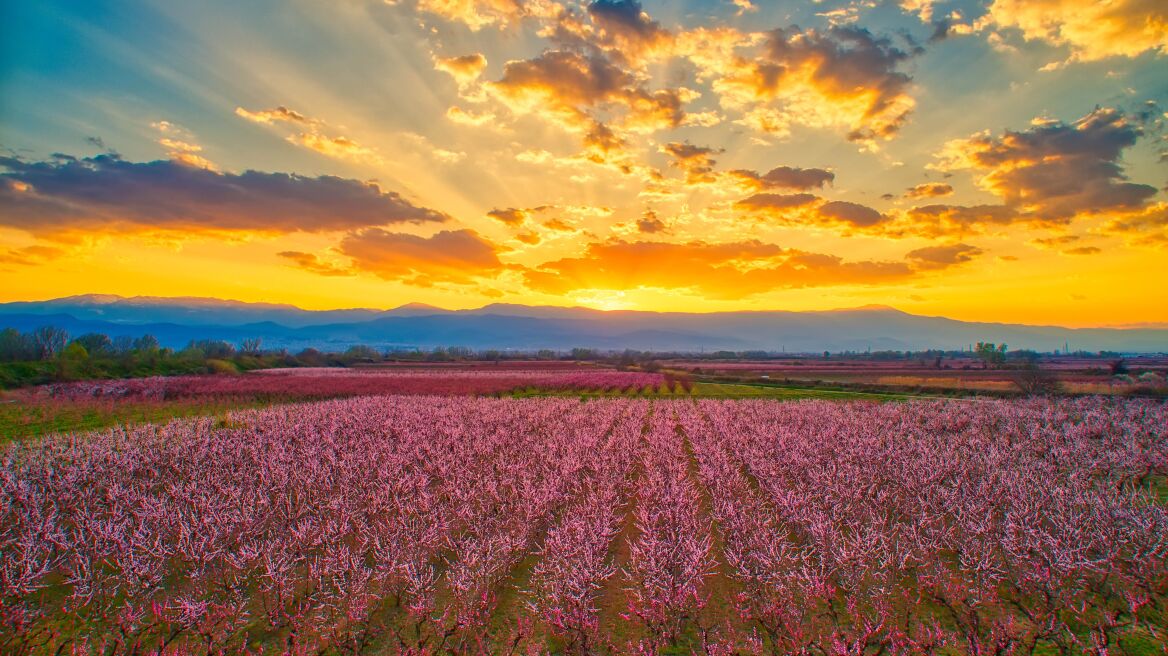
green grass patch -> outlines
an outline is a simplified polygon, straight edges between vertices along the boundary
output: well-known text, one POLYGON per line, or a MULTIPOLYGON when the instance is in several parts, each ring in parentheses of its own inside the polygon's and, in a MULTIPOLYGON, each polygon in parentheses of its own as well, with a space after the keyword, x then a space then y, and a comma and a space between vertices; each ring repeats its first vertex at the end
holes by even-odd
POLYGON ((812 399, 835 400, 901 400, 915 397, 907 394, 862 392, 843 390, 828 390, 812 388, 803 388, 764 384, 696 382, 693 386, 692 396, 706 398, 732 398, 789 400, 812 399))
POLYGON ((221 415, 232 410, 260 408, 272 404, 269 400, 186 399, 169 401, 37 401, 31 402, 0 399, 0 444, 13 440, 33 438, 55 433, 91 431, 116 426, 166 423, 174 419, 201 416, 221 415))

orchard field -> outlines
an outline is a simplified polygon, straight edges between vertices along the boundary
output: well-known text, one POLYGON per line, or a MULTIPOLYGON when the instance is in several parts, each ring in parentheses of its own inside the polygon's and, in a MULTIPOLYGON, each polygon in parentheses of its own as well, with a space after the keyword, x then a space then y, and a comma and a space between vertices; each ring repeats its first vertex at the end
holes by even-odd
POLYGON ((1168 635, 1168 407, 1154 401, 1087 398, 1061 400, 857 402, 635 398, 506 398, 389 395, 304 402, 205 418, 19 441, 0 450, 0 654, 364 654, 691 653, 724 654, 1163 654, 1168 635))

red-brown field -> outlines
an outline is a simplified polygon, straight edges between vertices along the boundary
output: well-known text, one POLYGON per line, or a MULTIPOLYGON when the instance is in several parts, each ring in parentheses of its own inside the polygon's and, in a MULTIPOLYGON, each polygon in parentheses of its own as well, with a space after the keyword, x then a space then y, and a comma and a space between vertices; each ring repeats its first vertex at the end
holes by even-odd
MULTIPOLYGON (((887 387, 891 389, 934 389, 939 390, 1016 392, 1021 391, 1016 382, 1022 370, 1020 366, 989 367, 972 358, 944 358, 939 365, 934 359, 882 361, 835 356, 827 359, 805 357, 780 360, 677 360, 662 362, 666 368, 708 376, 796 383, 837 383, 847 385, 887 387)), ((1125 374, 1117 376, 1111 372, 1111 359, 1068 357, 1043 359, 1036 367, 1058 384, 1062 391, 1077 394, 1127 394, 1141 389, 1156 390, 1165 388, 1168 377, 1168 358, 1161 356, 1140 356, 1124 360, 1125 374)))

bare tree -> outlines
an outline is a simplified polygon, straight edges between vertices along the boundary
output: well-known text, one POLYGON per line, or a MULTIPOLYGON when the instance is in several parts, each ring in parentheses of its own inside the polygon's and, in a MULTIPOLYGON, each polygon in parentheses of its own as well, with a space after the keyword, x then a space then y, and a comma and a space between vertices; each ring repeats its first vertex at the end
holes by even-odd
POLYGON ((44 360, 51 359, 63 351, 68 341, 69 333, 63 329, 52 326, 42 326, 35 329, 32 334, 34 344, 38 357, 44 360))
POLYGON ((1060 390, 1060 383, 1052 372, 1043 370, 1033 363, 1016 371, 1013 377, 1014 384, 1025 394, 1029 396, 1046 396, 1057 394, 1060 390))

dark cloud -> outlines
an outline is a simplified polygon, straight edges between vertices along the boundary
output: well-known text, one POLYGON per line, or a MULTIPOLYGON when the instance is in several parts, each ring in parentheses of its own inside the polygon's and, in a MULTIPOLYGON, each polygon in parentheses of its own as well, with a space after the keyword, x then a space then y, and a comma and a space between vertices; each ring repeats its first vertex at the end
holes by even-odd
POLYGON ((235 174, 188 166, 175 161, 131 162, 110 154, 89 158, 32 162, 10 157, 0 157, 0 223, 39 235, 80 231, 243 231, 269 233, 321 232, 400 223, 442 222, 451 218, 444 213, 414 205, 396 193, 383 190, 375 184, 331 176, 309 177, 292 174, 251 171, 235 174))
POLYGON ((985 252, 977 247, 962 243, 949 245, 928 247, 913 250, 906 254, 906 259, 919 269, 941 269, 969 262, 985 252))
POLYGON ((907 233, 937 236, 981 231, 984 227, 993 225, 1002 226, 1011 224, 1021 220, 1018 212, 1011 208, 1000 205, 983 205, 969 206, 938 204, 932 204, 912 208, 905 213, 907 224, 902 230, 907 233))
POLYGON ((846 228, 873 229, 886 223, 890 218, 873 209, 856 203, 844 201, 834 201, 822 202, 820 197, 809 193, 785 194, 767 193, 758 193, 737 202, 734 208, 750 213, 761 215, 788 225, 817 225, 829 227, 842 226, 846 228))
POLYGON ((716 178, 713 173, 716 162, 711 156, 722 151, 711 148, 684 143, 666 143, 661 150, 672 158, 671 165, 685 172, 687 184, 693 184, 714 182, 716 178))
POLYGON ((834 181, 835 175, 829 170, 814 168, 806 169, 781 166, 772 169, 765 174, 761 175, 756 172, 748 170, 734 170, 729 173, 740 179, 749 186, 759 189, 766 189, 781 188, 802 190, 816 188, 821 188, 834 181))
POLYGON ((1158 191, 1153 186, 1128 182, 1119 160, 1123 151, 1134 144, 1142 133, 1141 125, 1116 109, 1102 108, 1072 123, 1057 121, 1044 122, 1024 131, 1007 131, 1000 137, 981 135, 951 143, 947 147, 948 161, 944 164, 950 169, 969 169, 982 173, 980 184, 1024 217, 1053 222, 1064 222, 1079 214, 1140 207, 1158 191))
POLYGON ((598 0, 588 5, 588 12, 594 22, 605 32, 631 41, 650 42, 663 38, 667 33, 643 11, 641 3, 636 0, 598 0))
POLYGON ((886 220, 885 216, 873 209, 863 205, 846 201, 830 201, 819 207, 818 211, 821 216, 857 227, 872 227, 886 220))
POLYGON ((504 209, 494 209, 487 212, 487 216, 499 221, 509 226, 514 227, 521 225, 527 221, 529 214, 527 210, 515 208, 508 208, 504 209))
POLYGON ((664 232, 667 228, 666 224, 658 218, 655 212, 649 211, 642 218, 637 221, 637 227, 639 232, 645 234, 651 234, 664 232))

